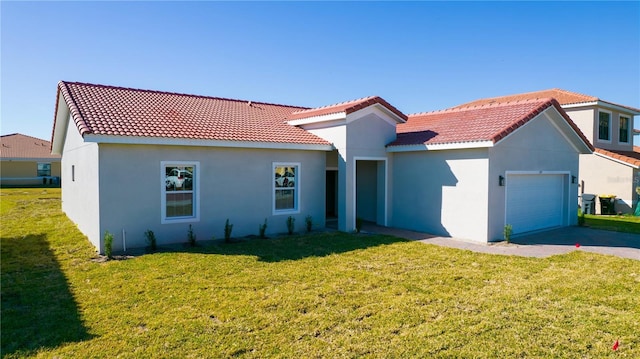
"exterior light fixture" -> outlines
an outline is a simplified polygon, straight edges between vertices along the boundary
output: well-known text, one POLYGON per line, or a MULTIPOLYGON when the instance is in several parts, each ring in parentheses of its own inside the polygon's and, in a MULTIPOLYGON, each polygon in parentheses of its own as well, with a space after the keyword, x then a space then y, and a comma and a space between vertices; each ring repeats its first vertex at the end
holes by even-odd
POLYGON ((499 186, 504 186, 505 182, 505 178, 501 175, 499 177, 499 186))

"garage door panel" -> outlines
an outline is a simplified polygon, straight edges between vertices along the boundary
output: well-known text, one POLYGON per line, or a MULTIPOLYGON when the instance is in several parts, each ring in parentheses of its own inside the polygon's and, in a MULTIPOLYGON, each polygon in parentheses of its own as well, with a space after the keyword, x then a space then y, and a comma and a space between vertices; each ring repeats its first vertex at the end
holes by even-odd
POLYGON ((512 226, 514 234, 544 229, 564 225, 563 215, 566 204, 564 200, 564 192, 563 175, 555 174, 526 174, 524 175, 509 175, 507 179, 506 192, 506 223, 512 226))

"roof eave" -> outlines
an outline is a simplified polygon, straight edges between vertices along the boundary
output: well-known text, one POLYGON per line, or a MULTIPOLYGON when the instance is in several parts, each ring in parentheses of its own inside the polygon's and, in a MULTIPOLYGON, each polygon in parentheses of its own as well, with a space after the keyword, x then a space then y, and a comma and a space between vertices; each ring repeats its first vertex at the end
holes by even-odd
POLYGON ((63 150, 64 143, 66 135, 66 131, 70 117, 70 111, 68 106, 66 103, 64 98, 61 94, 60 88, 57 93, 56 105, 51 143, 51 154, 61 155, 63 150))
POLYGON ((105 144, 154 145, 185 146, 218 147, 244 148, 261 149, 305 150, 320 151, 331 151, 335 148, 330 144, 268 142, 266 141, 244 141, 222 140, 192 139, 153 137, 142 137, 124 136, 104 135, 86 134, 84 137, 85 142, 89 142, 105 144))
POLYGON ((594 150, 593 154, 612 161, 617 163, 622 164, 635 169, 640 169, 640 166, 632 164, 622 160, 614 158, 605 154, 595 151, 594 150))
POLYGON ((629 106, 620 105, 613 103, 601 100, 597 100, 597 101, 577 103, 565 104, 560 105, 565 109, 573 109, 577 108, 594 106, 601 107, 621 112, 630 114, 634 116, 640 115, 640 110, 629 106))
POLYGON ((481 140, 483 141, 461 142, 431 144, 422 143, 424 144, 399 145, 388 145, 386 151, 395 153, 400 152, 432 151, 445 150, 466 149, 485 148, 489 148, 495 145, 493 141, 489 140, 481 140))

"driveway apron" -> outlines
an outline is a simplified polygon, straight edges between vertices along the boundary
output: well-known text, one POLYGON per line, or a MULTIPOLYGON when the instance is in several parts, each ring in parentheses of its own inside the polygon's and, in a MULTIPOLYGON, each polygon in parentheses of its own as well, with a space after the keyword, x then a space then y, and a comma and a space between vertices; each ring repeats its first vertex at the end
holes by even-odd
POLYGON ((446 237, 435 236, 430 234, 394 228, 378 226, 367 222, 363 227, 364 232, 391 235, 398 237, 446 247, 468 250, 481 253, 524 256, 529 257, 546 257, 554 255, 568 253, 575 250, 579 250, 631 259, 640 260, 640 235, 627 233, 600 230, 574 226, 555 229, 519 236, 511 239, 511 243, 500 242, 487 244, 446 237))

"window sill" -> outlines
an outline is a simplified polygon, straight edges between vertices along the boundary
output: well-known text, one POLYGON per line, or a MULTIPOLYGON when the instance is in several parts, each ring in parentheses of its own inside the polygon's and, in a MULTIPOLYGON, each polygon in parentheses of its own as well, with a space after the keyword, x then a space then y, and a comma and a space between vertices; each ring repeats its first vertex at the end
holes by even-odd
POLYGON ((186 223, 199 222, 199 217, 179 217, 177 218, 164 218, 161 220, 161 224, 169 224, 182 223, 186 223))

